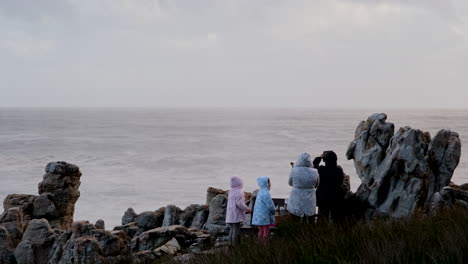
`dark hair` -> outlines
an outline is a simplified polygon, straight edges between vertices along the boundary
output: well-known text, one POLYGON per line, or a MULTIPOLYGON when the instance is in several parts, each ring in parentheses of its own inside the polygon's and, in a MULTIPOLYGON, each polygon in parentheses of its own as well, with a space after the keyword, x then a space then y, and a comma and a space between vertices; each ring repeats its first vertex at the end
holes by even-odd
POLYGON ((335 152, 333 151, 325 151, 324 154, 323 161, 324 161, 326 166, 329 167, 336 167, 337 165, 337 156, 335 152))

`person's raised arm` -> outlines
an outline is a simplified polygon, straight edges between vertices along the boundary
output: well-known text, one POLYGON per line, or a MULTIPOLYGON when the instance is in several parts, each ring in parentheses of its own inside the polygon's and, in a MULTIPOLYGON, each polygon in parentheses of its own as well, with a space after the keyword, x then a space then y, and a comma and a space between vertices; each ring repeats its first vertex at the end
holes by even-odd
POLYGON ((316 157, 313 161, 313 164, 314 168, 318 169, 319 167, 319 165, 322 159, 322 156, 318 156, 320 157, 316 157))

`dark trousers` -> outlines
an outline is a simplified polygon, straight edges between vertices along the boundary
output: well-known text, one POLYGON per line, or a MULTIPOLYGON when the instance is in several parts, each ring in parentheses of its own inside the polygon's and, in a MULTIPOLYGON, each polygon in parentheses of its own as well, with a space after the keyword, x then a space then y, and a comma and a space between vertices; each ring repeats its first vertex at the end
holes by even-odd
POLYGON ((237 245, 240 241, 240 223, 229 223, 228 226, 230 227, 229 232, 229 237, 228 235, 230 245, 233 246, 237 245))

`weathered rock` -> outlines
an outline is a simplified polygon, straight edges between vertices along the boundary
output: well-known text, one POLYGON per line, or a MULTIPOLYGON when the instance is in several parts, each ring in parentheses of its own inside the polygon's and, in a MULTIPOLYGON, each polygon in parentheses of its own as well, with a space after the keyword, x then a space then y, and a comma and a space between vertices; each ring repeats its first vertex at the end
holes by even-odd
POLYGON ((225 192, 224 190, 212 187, 209 187, 207 190, 206 205, 210 205, 213 198, 219 194, 225 194, 225 192))
POLYGON ((147 211, 139 214, 136 218, 136 224, 139 228, 137 234, 140 234, 148 230, 150 230, 161 226, 163 221, 164 215, 164 213, 161 213, 157 211, 147 211))
POLYGON ((27 255, 27 260, 30 261, 31 257, 31 250, 34 257, 34 263, 39 264, 48 263, 49 255, 55 240, 57 237, 56 233, 52 230, 47 220, 45 219, 32 219, 29 223, 24 233, 22 241, 18 246, 15 251, 15 255, 27 255))
POLYGON ((176 255, 181 249, 181 247, 178 242, 175 238, 172 238, 172 239, 162 246, 157 248, 152 253, 158 256, 167 255, 176 255))
POLYGON ((180 213, 179 218, 180 225, 184 226, 188 228, 190 227, 195 216, 197 212, 201 209, 201 205, 193 204, 189 206, 188 206, 180 213))
POLYGON ((23 217, 21 209, 17 207, 10 207, 4 214, 0 222, 0 226, 2 226, 6 228, 9 234, 10 235, 15 246, 20 243, 20 242, 22 238, 24 228, 23 225, 23 217))
POLYGON ((96 229, 100 229, 105 230, 105 223, 103 219, 100 219, 96 221, 95 225, 96 229))
MULTIPOLYGON (((79 169, 76 165, 70 164, 63 161, 52 162, 47 165, 45 170, 46 174, 43 176, 43 180, 38 187, 40 195, 47 194, 47 199, 51 201, 55 207, 58 218, 49 218, 50 225, 55 228, 64 229, 70 229, 73 222, 73 219, 75 204, 80 195, 79 189, 81 173, 79 169)), ((52 214, 52 208, 48 208, 46 213, 52 214)), ((36 215, 34 211, 32 215, 36 215)))
POLYGON ((461 142, 457 133, 443 129, 438 132, 431 142, 429 152, 429 157, 428 161, 431 170, 428 189, 427 201, 429 201, 434 193, 441 191, 444 187, 449 185, 452 175, 460 160, 461 154, 461 142))
POLYGON ((133 238, 137 232, 138 231, 138 227, 135 222, 133 222, 126 225, 113 227, 115 231, 120 231, 120 230, 126 233, 128 237, 133 238))
POLYGON ((162 226, 166 226, 177 225, 179 224, 179 216, 182 210, 176 206, 174 205, 169 205, 165 207, 165 212, 163 221, 162 226))
POLYGON ((70 239, 65 245, 63 250, 63 254, 58 262, 59 264, 72 263, 78 263, 82 264, 89 263, 106 263, 105 259, 102 255, 102 251, 98 242, 94 237, 80 237, 76 239, 70 239))
POLYGON ((72 231, 73 237, 71 238, 75 239, 81 237, 86 237, 93 236, 96 230, 96 227, 88 221, 74 221, 72 225, 72 231))
POLYGON ((28 216, 32 215, 33 207, 34 200, 35 200, 37 196, 33 195, 21 194, 8 194, 4 200, 3 205, 5 212, 10 208, 16 207, 20 208, 24 216, 28 216))
POLYGON ((387 116, 383 114, 373 114, 365 121, 361 122, 356 130, 355 139, 349 146, 347 152, 348 159, 354 159, 356 171, 362 182, 355 195, 363 201, 367 202, 371 210, 394 217, 408 216, 413 213, 416 208, 422 208, 435 191, 439 190, 448 184, 459 159, 460 147, 458 135, 452 132, 443 130, 439 132, 432 142, 429 133, 407 127, 402 128, 394 135, 394 124, 386 122, 387 116))
POLYGON ((135 222, 137 217, 137 215, 133 208, 128 208, 125 212, 122 218, 122 225, 126 225, 132 222, 135 222))
POLYGON ((156 257, 151 250, 147 250, 138 252, 132 254, 132 262, 130 263, 140 264, 138 263, 144 264, 148 264, 153 263, 156 259, 156 257))
POLYGON ((33 246, 32 242, 29 240, 25 240, 20 243, 15 250, 14 254, 17 262, 19 264, 35 264, 35 258, 33 246))
POLYGON ((39 196, 34 200, 33 205, 33 211, 32 218, 36 219, 45 218, 49 220, 52 220, 58 217, 58 213, 56 208, 54 204, 49 198, 49 194, 46 193, 39 196))
POLYGON ((11 264, 17 263, 16 262, 14 255, 14 243, 6 228, 2 226, 0 226, 0 263, 11 264))
POLYGON ((125 241, 122 236, 114 234, 109 231, 101 230, 103 229, 99 229, 94 231, 94 236, 98 242, 103 256, 116 256, 120 254, 125 254, 127 250, 125 241))
POLYGON ((208 206, 206 205, 202 205, 204 206, 200 206, 197 211, 196 211, 191 223, 190 228, 194 228, 199 229, 203 228, 207 220, 209 212, 208 206))
POLYGON ((185 227, 178 225, 173 226, 160 227, 145 232, 133 238, 131 242, 131 248, 133 252, 136 252, 148 250, 153 250, 163 245, 173 238, 176 238, 179 243, 184 246, 185 242, 196 237, 185 227))
POLYGON ((48 256, 49 261, 48 264, 58 264, 63 255, 65 246, 72 236, 72 230, 67 230, 69 231, 65 231, 58 235, 57 239, 54 242, 49 253, 49 258, 48 256))
POLYGON ((224 194, 219 194, 212 199, 209 208, 209 213, 207 221, 204 227, 206 229, 212 231, 224 231, 226 228, 225 220, 227 203, 227 196, 223 193, 224 194))

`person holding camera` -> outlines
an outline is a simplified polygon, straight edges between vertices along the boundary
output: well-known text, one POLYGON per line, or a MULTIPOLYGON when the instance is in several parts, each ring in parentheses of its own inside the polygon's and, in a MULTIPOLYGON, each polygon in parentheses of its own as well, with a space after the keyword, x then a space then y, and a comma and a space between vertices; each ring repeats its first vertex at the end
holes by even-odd
POLYGON ((319 208, 318 213, 327 220, 332 219, 336 219, 339 215, 338 211, 344 197, 342 185, 344 180, 344 173, 342 168, 337 165, 337 156, 335 152, 331 151, 324 151, 322 155, 314 159, 313 166, 317 169, 320 176, 320 185, 318 188, 316 193, 317 197, 317 205, 319 208), (319 165, 323 159, 325 166, 319 165))

